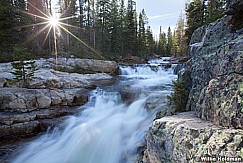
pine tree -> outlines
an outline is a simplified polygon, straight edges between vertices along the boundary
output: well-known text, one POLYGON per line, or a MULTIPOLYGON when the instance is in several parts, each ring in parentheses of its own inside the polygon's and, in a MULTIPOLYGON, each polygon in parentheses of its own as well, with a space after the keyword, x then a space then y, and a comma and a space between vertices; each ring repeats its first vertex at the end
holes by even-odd
POLYGON ((120 47, 121 56, 122 54, 123 56, 125 52, 125 48, 124 45, 125 47, 126 37, 126 28, 125 30, 126 22, 126 9, 125 5, 124 0, 120 0, 119 11, 119 31, 118 29, 119 33, 120 47))
POLYGON ((145 12, 144 8, 140 13, 139 16, 139 20, 138 27, 139 25, 138 32, 138 44, 140 57, 144 57, 143 54, 145 53, 146 47, 146 39, 145 30, 145 26, 148 22, 148 19, 145 13, 145 12))
POLYGON ((179 50, 179 46, 178 43, 177 45, 178 41, 176 34, 176 31, 174 30, 172 37, 172 51, 171 49, 172 53, 171 56, 177 57, 177 55, 179 50))
MULTIPOLYGON (((69 26, 65 26, 65 29, 71 32, 72 33, 74 33, 73 29, 68 27, 71 25, 72 26, 76 26, 76 20, 75 16, 76 14, 76 10, 75 3, 76 5, 76 0, 64 0, 63 9, 62 8, 63 14, 62 12, 62 17, 69 17, 69 19, 64 20, 64 23, 68 24, 69 26)), ((62 39, 64 43, 64 50, 67 51, 70 49, 76 40, 70 36, 71 35, 64 30, 62 32, 62 39)))
POLYGON ((173 38, 171 29, 169 26, 167 36, 167 47, 166 45, 167 54, 168 56, 172 56, 173 54, 173 38))
POLYGON ((206 20, 205 21, 206 23, 210 23, 218 19, 219 18, 221 18, 225 9, 226 8, 224 8, 226 4, 226 0, 208 0, 207 3, 208 4, 206 10, 205 9, 205 14, 206 20))
POLYGON ((146 30, 146 45, 147 49, 146 52, 147 50, 145 58, 147 58, 152 55, 154 51, 155 43, 153 36, 152 31, 150 26, 148 26, 146 30))
POLYGON ((127 53, 135 55, 137 52, 137 25, 136 8, 136 2, 132 0, 128 0, 128 4, 127 11, 125 27, 126 29, 125 33, 126 39, 124 43, 124 47, 125 53, 127 53))
POLYGON ((97 15, 97 19, 96 24, 97 22, 97 28, 99 28, 99 32, 97 34, 100 39, 96 41, 98 41, 97 45, 103 54, 109 53, 110 51, 110 38, 109 29, 108 31, 110 21, 111 5, 109 0, 99 0, 96 5, 97 15))
POLYGON ((26 6, 27 6, 25 1, 23 0, 17 0, 13 1, 5 0, 1 0, 0 3, 0 41, 0 52, 3 56, 0 57, 4 60, 7 59, 7 60, 11 60, 11 52, 14 50, 10 48, 17 44, 21 44, 25 42, 27 38, 26 37, 29 30, 25 27, 22 27, 29 24, 29 20, 28 16, 23 13, 27 10, 26 6))
POLYGON ((92 50, 86 46, 92 47, 96 50, 101 51, 105 55, 113 58, 125 54, 138 55, 141 57, 149 51, 149 53, 158 53, 158 45, 162 49, 162 44, 155 43, 153 38, 151 29, 146 29, 146 25, 148 20, 144 10, 141 11, 138 20, 136 10, 136 4, 135 0, 128 0, 127 8, 125 4, 125 0, 59 0, 55 6, 62 18, 67 18, 62 20, 62 26, 67 30, 65 30, 60 27, 60 35, 55 34, 56 38, 54 40, 54 31, 47 28, 45 29, 46 24, 41 24, 47 21, 39 17, 46 17, 46 15, 51 15, 57 11, 52 11, 53 5, 51 7, 53 0, 0 0, 0 40, 0 52, 3 53, 7 51, 11 54, 11 50, 7 47, 14 47, 14 45, 22 43, 22 45, 36 52, 33 53, 42 54, 43 50, 52 51, 55 49, 54 42, 56 39, 59 52, 63 51, 86 54, 88 51, 88 57, 92 50), (31 18, 26 17, 25 11, 28 11, 31 18), (31 28, 20 28, 20 26, 27 26, 31 28), (72 37, 69 32, 76 36, 76 38, 72 37), (80 42, 84 41, 88 45, 86 45, 80 42), (149 42, 149 48, 145 45, 149 42))
POLYGON ((158 45, 158 54, 162 56, 166 56, 167 52, 166 47, 167 43, 166 38, 166 33, 162 32, 161 26, 160 28, 159 42, 158 45))
POLYGON ((9 1, 5 0, 1 0, 0 3, 0 38, 0 51, 1 53, 5 53, 7 50, 9 45, 10 46, 13 44, 10 42, 15 41, 12 38, 13 34, 15 34, 18 32, 14 30, 11 30, 14 25, 15 21, 14 20, 14 13, 12 12, 13 10, 9 1))
POLYGON ((95 0, 79 0, 79 13, 80 15, 79 22, 81 30, 80 37, 82 37, 88 44, 93 46, 94 48, 96 44, 95 41, 96 37, 95 22, 95 0))
POLYGON ((110 38, 111 42, 111 54, 113 54, 114 55, 119 53, 120 52, 119 45, 119 40, 120 42, 119 35, 119 30, 118 32, 120 24, 119 23, 119 18, 118 1, 116 0, 112 0, 111 3, 111 17, 109 25, 109 31, 111 39, 110 38))
POLYGON ((28 83, 30 79, 31 81, 34 76, 35 71, 37 70, 36 68, 35 61, 24 61, 24 60, 28 54, 26 48, 21 47, 17 46, 15 48, 14 46, 14 51, 15 59, 19 60, 17 61, 12 62, 12 67, 13 65, 14 71, 13 70, 12 74, 15 75, 15 79, 17 82, 21 82, 20 85, 22 87, 28 87, 28 83))
POLYGON ((226 1, 227 0, 194 0, 187 4, 186 9, 187 22, 187 26, 185 34, 187 41, 186 41, 188 45, 192 35, 192 34, 197 28, 205 24, 210 23, 214 21, 223 16, 223 12, 225 11, 226 1))
POLYGON ((186 6, 187 25, 186 32, 185 32, 187 43, 188 45, 191 38, 193 32, 199 27, 203 25, 205 21, 204 18, 204 14, 205 6, 203 2, 204 1, 198 0, 194 0, 186 6))
POLYGON ((27 9, 28 7, 28 12, 31 16, 32 25, 31 29, 32 28, 31 32, 28 34, 29 36, 28 40, 32 41, 31 48, 35 49, 35 51, 33 52, 37 53, 44 49, 51 51, 54 49, 53 38, 53 34, 48 35, 48 39, 46 39, 45 33, 47 33, 49 29, 43 30, 45 26, 45 24, 41 25, 38 23, 42 23, 47 20, 45 20, 40 17, 42 17, 46 18, 45 14, 49 15, 51 14, 47 14, 52 12, 51 9, 50 2, 43 0, 35 1, 37 0, 28 0, 27 9))
POLYGON ((176 27, 175 31, 176 39, 174 46, 176 46, 177 50, 178 49, 176 53, 176 56, 182 56, 186 54, 187 47, 186 43, 185 32, 185 24, 184 20, 182 16, 182 13, 179 17, 176 27))

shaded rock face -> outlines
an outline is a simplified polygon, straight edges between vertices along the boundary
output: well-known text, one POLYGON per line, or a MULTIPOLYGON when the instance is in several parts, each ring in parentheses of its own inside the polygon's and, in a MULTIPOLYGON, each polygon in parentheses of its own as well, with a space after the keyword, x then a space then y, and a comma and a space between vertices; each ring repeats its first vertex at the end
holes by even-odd
POLYGON ((66 115, 74 111, 70 107, 79 106, 85 104, 88 100, 88 90, 79 88, 58 90, 42 89, 11 88, 1 88, 0 95, 0 140, 15 138, 16 137, 30 137, 30 136, 38 133, 38 132, 46 130, 48 126, 43 127, 43 122, 40 122, 40 120, 58 118, 66 115))
POLYGON ((208 86, 205 87, 201 92, 199 100, 197 104, 197 110, 199 117, 205 120, 210 120, 215 124, 227 127, 231 127, 239 129, 243 129, 243 115, 242 117, 243 111, 243 75, 235 74, 231 74, 229 75, 225 75, 211 80, 208 86))
POLYGON ((17 123, 9 125, 0 125, 0 138, 3 139, 9 139, 19 137, 29 137, 38 133, 39 131, 40 133, 40 124, 39 122, 34 120, 32 121, 29 120, 21 123, 17 123))
POLYGON ((227 13, 228 17, 227 23, 232 31, 236 31, 235 30, 243 28, 243 1, 241 0, 230 0, 229 2, 228 0, 226 15, 227 13))
POLYGON ((190 49, 189 53, 192 59, 189 62, 192 80, 192 86, 191 97, 190 95, 191 100, 189 104, 192 110, 193 110, 200 94, 200 90, 208 84, 210 80, 218 76, 226 75, 229 73, 242 73, 242 66, 237 66, 243 62, 241 50, 243 49, 243 40, 238 33, 230 33, 227 26, 223 24, 223 19, 219 20, 219 21, 212 23, 207 26, 204 26, 196 30, 193 35, 190 45, 190 49))
POLYGON ((73 114, 78 110, 75 108, 66 107, 62 106, 63 107, 54 107, 46 109, 42 109, 24 113, 20 114, 16 112, 1 112, 0 115, 0 146, 6 140, 17 140, 21 138, 31 137, 40 132, 45 131, 49 128, 57 126, 58 122, 60 125, 62 117, 69 114, 73 114))
POLYGON ((210 157, 214 158, 223 157, 234 157, 242 160, 243 150, 242 151, 243 134, 243 130, 230 129, 226 129, 218 127, 209 122, 202 121, 201 119, 197 118, 193 112, 188 112, 182 113, 170 117, 166 117, 159 119, 155 121, 152 127, 151 132, 146 135, 147 147, 145 151, 144 150, 143 162, 146 163, 181 162, 204 162, 201 157, 210 157))
MULTIPOLYGON (((232 84, 228 84, 220 85, 230 92, 232 88, 240 88, 241 79, 231 82, 229 76, 235 77, 242 78, 243 73, 243 55, 242 51, 243 47, 243 34, 239 31, 235 33, 230 33, 229 27, 224 23, 226 17, 219 20, 206 26, 204 26, 196 30, 193 35, 190 44, 189 53, 191 57, 188 63, 187 62, 191 76, 191 87, 189 96, 189 100, 187 106, 187 110, 194 110, 198 111, 197 107, 200 108, 201 112, 209 111, 211 109, 203 108, 207 105, 201 106, 202 102, 198 102, 200 96, 203 98, 204 95, 200 95, 202 93, 210 86, 211 81, 219 77, 224 78, 224 84, 229 82, 232 84)), ((221 110, 218 116, 214 115, 210 115, 213 116, 218 117, 222 116, 221 119, 225 116, 227 116, 230 111, 225 110, 221 110)), ((236 107, 237 114, 240 114, 236 117, 242 118, 242 112, 240 112, 240 106, 234 105, 236 107)), ((216 112, 212 112, 208 113, 199 114, 202 116, 208 114, 214 113, 216 112)), ((207 116, 202 117, 207 120, 212 120, 207 116)), ((231 125, 223 125, 226 126, 234 126, 233 124, 231 125)), ((232 93, 237 91, 236 89, 231 92, 232 93)), ((223 102, 223 99, 219 100, 223 102)), ((228 109, 232 109, 229 106, 228 109)), ((241 127, 242 125, 236 125, 241 127)), ((220 106, 219 104, 216 105, 220 106)))

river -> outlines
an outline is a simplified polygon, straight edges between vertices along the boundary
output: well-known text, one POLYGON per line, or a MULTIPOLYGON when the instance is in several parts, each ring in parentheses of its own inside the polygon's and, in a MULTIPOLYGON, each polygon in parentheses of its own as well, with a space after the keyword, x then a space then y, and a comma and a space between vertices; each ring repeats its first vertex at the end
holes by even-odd
POLYGON ((138 148, 144 144, 144 135, 151 125, 157 111, 166 105, 166 96, 172 92, 172 81, 178 78, 173 72, 175 65, 170 68, 165 68, 159 64, 164 60, 153 60, 149 64, 129 66, 120 66, 120 73, 118 82, 111 86, 102 87, 90 92, 89 101, 86 105, 80 107, 80 113, 68 117, 63 124, 51 131, 44 134, 24 147, 19 153, 17 157, 12 160, 13 163, 100 163, 125 163, 136 162, 138 153, 138 148), (159 98, 163 102, 151 109, 148 104, 148 100, 154 97, 159 98), (124 99, 124 94, 132 95, 132 101, 129 102, 124 99))

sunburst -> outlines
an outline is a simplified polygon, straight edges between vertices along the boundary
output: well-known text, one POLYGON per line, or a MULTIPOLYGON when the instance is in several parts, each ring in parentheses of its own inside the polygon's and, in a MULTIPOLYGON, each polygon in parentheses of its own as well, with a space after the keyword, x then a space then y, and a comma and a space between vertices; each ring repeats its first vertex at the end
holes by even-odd
POLYGON ((53 16, 51 16, 48 21, 48 25, 49 24, 54 28, 56 28, 58 26, 59 22, 59 18, 57 18, 53 16))
MULTIPOLYGON (((51 31, 53 31, 54 41, 54 51, 56 59, 56 65, 57 63, 57 33, 61 34, 61 30, 65 32, 70 35, 81 43, 93 52, 97 54, 100 58, 103 58, 103 56, 101 56, 101 54, 91 47, 80 38, 78 37, 70 31, 69 31, 67 27, 76 28, 80 28, 63 22, 66 20, 73 18, 74 18, 74 16, 66 17, 62 17, 62 14, 60 17, 56 15, 52 14, 46 14, 40 10, 30 3, 28 2, 29 6, 30 5, 37 10, 40 14, 38 15, 32 13, 21 11, 29 15, 42 20, 42 22, 34 24, 23 26, 21 27, 26 27, 41 26, 45 25, 44 26, 41 30, 36 33, 35 34, 30 40, 32 40, 46 30, 48 31, 46 34, 44 41, 45 44, 45 42, 50 34, 51 34, 51 31), (44 16, 41 16, 39 15, 43 15, 44 16)), ((78 15, 76 16, 81 16, 79 15, 78 15)))

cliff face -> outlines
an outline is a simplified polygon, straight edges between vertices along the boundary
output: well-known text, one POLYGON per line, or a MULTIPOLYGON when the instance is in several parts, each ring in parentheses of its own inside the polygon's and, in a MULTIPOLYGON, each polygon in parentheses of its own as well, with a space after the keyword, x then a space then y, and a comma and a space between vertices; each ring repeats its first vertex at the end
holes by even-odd
POLYGON ((197 29, 194 33, 191 40, 189 48, 189 55, 192 57, 188 64, 192 79, 191 84, 192 85, 187 106, 187 110, 193 110, 197 112, 200 118, 212 121, 213 123, 227 127, 242 128, 243 121, 242 117, 243 99, 242 89, 243 83, 243 36, 242 21, 238 20, 242 24, 232 24, 232 20, 237 19, 239 14, 243 15, 243 10, 234 10, 237 3, 242 5, 237 7, 243 9, 243 4, 236 0, 235 3, 231 3, 231 7, 229 7, 228 11, 232 10, 229 15, 215 22, 197 29))
POLYGON ((187 109, 197 111, 200 117, 207 120, 210 120, 218 124, 228 127, 233 127, 242 128, 242 122, 240 122, 242 117, 241 109, 243 106, 242 99, 243 67, 243 29, 237 31, 233 33, 230 33, 228 26, 224 24, 226 17, 215 22, 197 29, 193 34, 190 46, 190 51, 189 53, 191 57, 189 64, 192 81, 192 85, 187 106, 187 109))
MULTIPOLYGON (((242 19, 243 11, 243 1, 239 0, 232 0, 228 5, 227 16, 212 23, 199 28, 194 32, 190 42, 189 51, 190 59, 187 64, 184 72, 186 77, 190 76, 191 82, 186 84, 190 90, 189 99, 187 105, 187 112, 170 117, 164 117, 156 120, 146 137, 147 147, 144 153, 143 162, 202 162, 202 157, 209 157, 209 159, 220 159, 225 156, 229 158, 232 157, 241 159, 243 162, 243 69, 243 23, 242 19)), ((186 78, 181 80, 188 81, 186 78)), ((214 161, 212 160, 204 160, 207 161, 214 161)))

